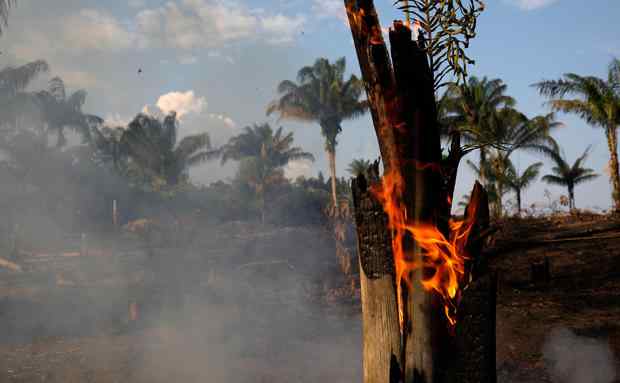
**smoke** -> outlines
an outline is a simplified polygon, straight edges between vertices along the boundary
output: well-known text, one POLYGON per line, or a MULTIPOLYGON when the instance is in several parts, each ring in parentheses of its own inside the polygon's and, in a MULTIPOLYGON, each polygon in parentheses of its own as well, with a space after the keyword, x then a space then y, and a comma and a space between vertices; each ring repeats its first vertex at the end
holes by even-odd
POLYGON ((543 355, 549 366, 549 372, 554 382, 579 383, 610 383, 614 381, 617 375, 613 353, 608 343, 597 339, 579 336, 569 329, 561 327, 552 330, 543 348, 543 355))

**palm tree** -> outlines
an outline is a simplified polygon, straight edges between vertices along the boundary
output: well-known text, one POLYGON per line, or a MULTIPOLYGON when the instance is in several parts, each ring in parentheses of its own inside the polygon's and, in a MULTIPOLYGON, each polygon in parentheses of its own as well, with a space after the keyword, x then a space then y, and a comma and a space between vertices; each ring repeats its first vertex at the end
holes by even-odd
POLYGON ((222 165, 230 160, 235 160, 240 162, 238 178, 253 188, 259 200, 261 215, 261 221, 265 223, 266 201, 266 195, 269 187, 284 181, 284 168, 289 162, 297 160, 307 160, 314 161, 314 156, 300 148, 292 146, 294 141, 293 132, 284 134, 282 126, 274 132, 268 123, 247 126, 242 133, 233 137, 229 141, 220 151, 222 165))
POLYGON ((539 148, 552 140, 550 132, 563 124, 556 121, 553 113, 528 119, 525 115, 512 108, 505 108, 492 115, 490 129, 485 134, 485 139, 493 143, 491 166, 495 181, 495 187, 497 191, 496 216, 501 216, 503 209, 502 199, 504 194, 504 187, 507 186, 503 178, 510 165, 510 156, 517 150, 539 151, 539 148))
POLYGON ((41 91, 36 94, 36 98, 43 114, 43 117, 48 126, 48 131, 57 133, 57 146, 60 147, 66 144, 66 138, 63 131, 67 127, 71 128, 81 134, 84 141, 90 141, 91 128, 96 125, 103 123, 103 119, 97 116, 83 113, 82 108, 86 100, 87 92, 84 90, 78 90, 67 96, 66 88, 63 80, 59 77, 55 77, 50 80, 48 89, 41 91))
POLYGON ((354 159, 349 165, 347 169, 347 170, 353 177, 357 177, 360 175, 366 175, 367 171, 371 164, 371 160, 361 159, 354 159))
POLYGON ((311 153, 305 152, 299 147, 293 147, 294 137, 292 132, 285 134, 282 127, 278 128, 275 132, 268 123, 263 123, 245 127, 244 132, 231 138, 228 143, 220 149, 222 165, 231 159, 239 161, 244 158, 249 157, 260 157, 265 151, 269 159, 269 164, 273 167, 282 167, 295 160, 308 160, 313 161, 314 157, 311 153))
POLYGON ((267 108, 267 115, 277 111, 282 119, 290 119, 318 123, 321 128, 321 133, 325 139, 325 149, 328 157, 331 180, 332 198, 333 206, 337 206, 336 150, 338 134, 342 131, 341 123, 345 120, 355 118, 364 114, 368 108, 368 101, 359 101, 364 89, 362 81, 352 74, 346 82, 344 76, 346 65, 344 56, 332 64, 325 58, 318 58, 313 65, 304 67, 299 70, 297 76, 297 83, 287 80, 281 82, 278 86, 279 99, 271 103, 267 108))
POLYGON ((136 164, 145 177, 153 179, 157 178, 164 180, 167 185, 173 186, 187 180, 189 167, 197 165, 207 160, 215 158, 217 151, 212 149, 208 133, 203 133, 187 136, 177 142, 178 125, 175 112, 171 112, 161 121, 154 117, 142 113, 137 115, 124 132, 120 141, 120 146, 132 163, 136 164))
POLYGON ((2 29, 3 25, 4 27, 8 26, 8 22, 9 8, 16 5, 16 0, 0 0, 0 35, 1 35, 3 31, 2 29))
POLYGON ((592 169, 581 167, 589 154, 590 147, 588 147, 580 157, 578 157, 571 167, 562 153, 558 145, 553 142, 545 152, 552 160, 555 165, 552 169, 553 174, 546 175, 541 179, 550 184, 566 186, 569 194, 569 207, 572 211, 575 207, 574 189, 576 185, 586 182, 598 177, 592 169))
POLYGON ((91 128, 91 139, 90 143, 97 162, 112 162, 113 169, 122 175, 126 170, 128 155, 128 151, 123 142, 123 137, 125 130, 123 127, 117 127, 113 128, 105 126, 91 128))
POLYGON ((33 99, 30 94, 24 91, 32 81, 39 75, 49 70, 49 65, 44 60, 38 60, 18 67, 7 67, 0 70, 0 125, 5 124, 11 124, 15 125, 17 117, 20 113, 20 108, 32 103, 33 99))
POLYGON ((481 183, 487 184, 486 168, 485 164, 488 156, 488 145, 494 143, 493 139, 488 137, 492 127, 493 119, 498 110, 515 106, 515 100, 505 94, 507 87, 500 79, 490 80, 486 77, 480 79, 472 75, 466 83, 459 85, 455 84, 449 85, 444 95, 439 101, 439 119, 442 127, 449 127, 460 131, 465 141, 479 148, 480 164, 482 171, 479 176, 481 183))
POLYGON ((620 60, 614 59, 609 66, 608 71, 607 81, 593 76, 582 76, 572 73, 568 73, 558 80, 545 80, 533 85, 538 88, 541 94, 550 98, 549 103, 553 110, 576 114, 586 121, 590 125, 603 128, 607 139, 610 156, 609 166, 611 171, 610 177, 613 188, 612 198, 614 202, 614 210, 620 211, 620 178, 617 148, 617 128, 620 123, 620 60), (573 99, 564 99, 568 95, 577 96, 573 99))
POLYGON ((504 183, 515 192, 517 202, 518 214, 521 215, 522 207, 522 191, 530 186, 537 178, 543 163, 541 162, 537 162, 529 166, 520 174, 515 167, 512 162, 508 160, 507 170, 504 175, 504 183))

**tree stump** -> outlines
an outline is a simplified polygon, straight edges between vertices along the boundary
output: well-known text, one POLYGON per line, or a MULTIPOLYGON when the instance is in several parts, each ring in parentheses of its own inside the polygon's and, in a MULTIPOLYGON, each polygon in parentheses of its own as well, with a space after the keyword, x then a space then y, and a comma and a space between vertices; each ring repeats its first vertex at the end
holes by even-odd
POLYGON ((368 180, 362 175, 353 180, 352 187, 355 210, 355 221, 357 226, 363 327, 363 375, 365 383, 396 383, 401 381, 401 338, 399 326, 398 311, 394 281, 394 263, 392 254, 390 233, 387 229, 387 218, 382 207, 370 193, 368 180))

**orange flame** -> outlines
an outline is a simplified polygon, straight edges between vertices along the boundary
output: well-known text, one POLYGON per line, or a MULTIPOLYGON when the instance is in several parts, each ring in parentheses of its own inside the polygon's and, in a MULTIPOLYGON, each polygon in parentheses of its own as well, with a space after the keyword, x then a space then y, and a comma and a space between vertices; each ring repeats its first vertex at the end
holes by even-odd
POLYGON ((383 176, 381 185, 377 185, 371 191, 381 204, 388 217, 388 227, 392 232, 392 245, 395 269, 400 326, 402 332, 404 321, 404 305, 402 291, 402 281, 411 289, 412 283, 410 276, 414 270, 425 269, 432 271, 431 276, 421 280, 422 287, 427 291, 434 291, 442 297, 445 314, 451 327, 456 323, 456 304, 455 299, 459 290, 462 286, 465 272, 464 266, 467 255, 464 248, 472 228, 474 222, 450 220, 449 225, 450 230, 449 239, 444 236, 435 225, 424 223, 417 223, 410 217, 403 199, 405 183, 400 173, 396 171, 391 171, 383 176), (411 237, 418 245, 422 253, 422 262, 415 263, 414 258, 414 249, 405 247, 405 237, 411 237))

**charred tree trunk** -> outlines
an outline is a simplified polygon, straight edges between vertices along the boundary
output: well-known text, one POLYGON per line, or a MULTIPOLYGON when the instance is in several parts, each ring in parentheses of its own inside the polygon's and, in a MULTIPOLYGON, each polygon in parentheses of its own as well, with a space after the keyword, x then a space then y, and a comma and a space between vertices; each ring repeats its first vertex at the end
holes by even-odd
MULTIPOLYGON (((344 0, 363 77, 386 174, 397 172, 403 179, 406 186, 402 196, 403 202, 415 223, 426 223, 436 225, 440 206, 438 197, 441 192, 441 151, 432 76, 426 55, 418 43, 412 40, 411 30, 399 22, 395 22, 389 34, 393 65, 392 67, 372 0, 344 0)), ((423 289, 420 282, 425 276, 426 269, 418 269, 410 276, 411 288, 404 289, 403 302, 407 303, 403 308, 403 354, 402 358, 404 382, 435 382, 434 372, 442 368, 436 364, 441 359, 434 353, 441 349, 435 345, 447 337, 447 328, 438 308, 438 297, 423 289)), ((412 238, 403 238, 403 246, 414 258, 409 260, 421 264, 424 255, 412 238)))
MULTIPOLYGON (((391 60, 372 0, 344 0, 383 162, 385 175, 398 175, 404 185, 400 199, 407 213, 407 224, 436 226, 448 239, 450 231, 449 220, 458 163, 463 155, 458 134, 454 134, 450 154, 446 160, 442 161, 437 111, 432 74, 422 40, 413 42, 411 30, 399 21, 395 21, 389 33, 391 60)), ((364 177, 358 177, 353 184, 362 282, 362 300, 364 327, 364 383, 394 381, 396 368, 401 371, 403 383, 441 383, 448 382, 451 362, 457 349, 457 339, 451 334, 440 295, 424 289, 421 282, 432 276, 433 269, 416 268, 409 276, 410 283, 402 289, 403 315, 402 327, 398 325, 398 286, 394 286, 393 265, 394 261, 390 244, 393 239, 381 206, 367 191, 368 185, 364 177), (396 348, 394 328, 400 329, 400 348, 396 348), (386 337, 378 341, 377 336, 386 337), (377 267, 383 272, 376 273, 377 267)), ((488 227, 488 200, 479 183, 472 194, 473 203, 467 216, 487 222, 476 229, 479 235, 488 227)), ((426 255, 410 235, 406 234, 400 243, 409 262, 419 265, 425 265, 426 255)), ((476 256, 476 261, 466 265, 469 279, 486 268, 476 256)), ((466 247, 480 255, 482 240, 478 239, 466 247)), ((491 376, 496 372, 485 371, 491 376)))
POLYGON ((458 312, 455 340, 455 364, 453 368, 454 375, 450 377, 450 382, 467 383, 496 383, 496 337, 495 333, 496 325, 496 301, 497 279, 493 273, 472 282, 463 293, 458 312))
POLYGON ((352 187, 355 209, 355 219, 358 235, 358 246, 363 324, 363 375, 365 383, 397 383, 401 381, 401 344, 396 293, 394 282, 394 266, 391 245, 391 240, 387 226, 387 218, 382 207, 371 194, 369 190, 369 182, 361 175, 353 180, 352 187))

